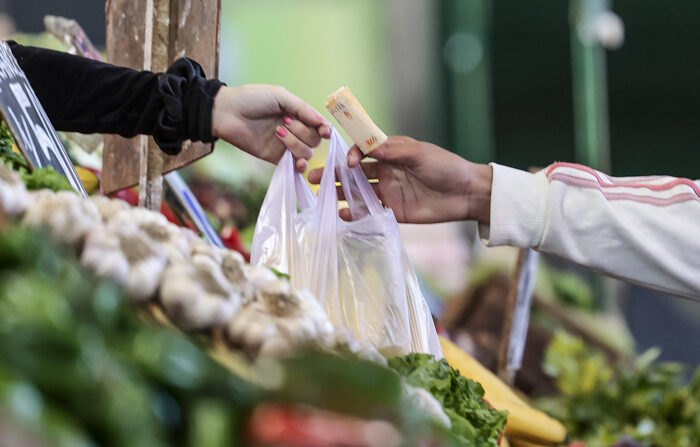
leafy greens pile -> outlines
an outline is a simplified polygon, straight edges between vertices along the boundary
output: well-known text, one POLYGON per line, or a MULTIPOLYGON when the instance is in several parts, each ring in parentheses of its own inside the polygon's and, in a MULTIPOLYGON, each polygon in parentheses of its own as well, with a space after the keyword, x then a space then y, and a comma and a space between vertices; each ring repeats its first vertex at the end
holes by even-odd
POLYGON ((389 359, 389 367, 395 370, 410 385, 427 389, 442 405, 443 409, 452 422, 452 433, 463 446, 497 446, 505 426, 507 413, 489 408, 488 403, 483 400, 484 390, 480 384, 463 376, 456 370, 450 367, 444 359, 437 361, 431 355, 413 353, 406 356, 389 359))
POLYGON ((5 121, 0 120, 0 158, 7 167, 19 173, 28 190, 50 189, 54 191, 65 190, 73 190, 67 178, 57 172, 51 167, 37 168, 30 172, 29 165, 22 155, 14 150, 14 140, 5 121))
POLYGON ((700 367, 690 382, 684 380, 684 366, 674 363, 654 363, 659 354, 658 350, 650 350, 643 354, 630 366, 614 367, 602 353, 588 348, 581 339, 562 332, 555 336, 548 349, 545 360, 545 371, 554 378, 561 393, 558 397, 540 400, 538 406, 558 419, 566 426, 571 438, 585 441, 589 447, 601 447, 613 445, 621 438, 629 438, 649 446, 670 447, 696 446, 700 436, 700 367))

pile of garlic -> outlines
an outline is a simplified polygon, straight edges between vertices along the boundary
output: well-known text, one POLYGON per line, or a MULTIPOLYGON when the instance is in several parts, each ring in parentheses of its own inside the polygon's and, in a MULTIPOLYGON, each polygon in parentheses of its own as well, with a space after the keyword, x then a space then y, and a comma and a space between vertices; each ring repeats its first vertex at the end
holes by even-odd
POLYGON ((385 359, 371 347, 361 344, 345 330, 336 331, 318 300, 307 291, 294 289, 286 279, 280 278, 267 267, 247 265, 239 253, 207 244, 191 231, 168 222, 163 215, 145 209, 132 207, 122 200, 96 196, 84 199, 69 191, 52 192, 47 190, 28 192, 17 175, 0 166, 0 215, 21 218, 23 225, 46 230, 57 240, 72 247, 80 257, 82 264, 99 276, 109 278, 122 285, 129 298, 138 303, 157 302, 174 324, 186 331, 205 331, 220 328, 231 346, 253 357, 260 355, 280 356, 291 353, 300 347, 312 345, 333 349, 337 347, 373 361, 385 363, 385 359))

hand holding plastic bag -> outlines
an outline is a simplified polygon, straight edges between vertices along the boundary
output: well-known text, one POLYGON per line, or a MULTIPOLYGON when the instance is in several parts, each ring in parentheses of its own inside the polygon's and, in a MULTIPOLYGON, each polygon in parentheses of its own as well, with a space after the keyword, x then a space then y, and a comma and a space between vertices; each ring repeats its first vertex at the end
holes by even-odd
POLYGON ((351 328, 356 338, 369 342, 388 357, 414 352, 428 352, 441 359, 442 355, 430 313, 418 286, 416 276, 401 244, 397 222, 391 210, 383 208, 361 168, 348 168, 346 162, 348 147, 337 132, 333 130, 328 158, 317 198, 303 178, 294 168, 292 154, 286 153, 275 171, 256 225, 251 258, 254 264, 263 264, 289 274, 294 287, 307 288, 320 299, 335 326, 351 328), (353 221, 345 222, 338 217, 336 181, 340 181, 344 195, 353 216, 353 221))

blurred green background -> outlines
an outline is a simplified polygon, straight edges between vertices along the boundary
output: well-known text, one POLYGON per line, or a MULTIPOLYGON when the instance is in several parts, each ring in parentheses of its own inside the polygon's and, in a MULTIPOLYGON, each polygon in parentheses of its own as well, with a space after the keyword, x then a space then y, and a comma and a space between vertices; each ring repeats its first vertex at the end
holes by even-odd
MULTIPOLYGON (((323 112, 327 95, 342 85, 349 85, 375 120, 388 134, 401 133, 430 140, 478 161, 492 160, 522 168, 545 165, 555 160, 575 161, 574 116, 573 112, 570 1, 552 0, 534 3, 492 0, 223 0, 220 77, 230 84, 267 83, 283 85, 323 112)), ((606 52, 612 172, 617 175, 660 173, 696 177, 697 157, 695 147, 700 135, 700 91, 696 85, 700 75, 700 63, 694 55, 700 43, 700 3, 690 0, 663 2, 647 0, 617 0, 611 6, 625 24, 625 39, 621 48, 606 52)), ((104 45, 104 4, 93 0, 37 1, 0 0, 0 12, 10 17, 21 32, 43 31, 42 16, 51 13, 76 18, 98 45, 104 45)), ((215 170, 221 164, 223 146, 205 164, 215 170)))
MULTIPOLYGON (((380 127, 390 134, 404 134, 436 143, 475 161, 494 161, 524 169, 560 161, 583 161, 577 151, 575 103, 571 5, 583 0, 552 0, 535 2, 492 0, 223 0, 220 77, 230 85, 250 83, 282 84, 330 118, 324 107, 327 96, 342 85, 350 87, 380 127)), ((605 60, 597 80, 603 102, 601 117, 609 116, 610 172, 615 175, 666 174, 699 178, 700 104, 700 59, 696 56, 700 43, 700 2, 692 0, 657 1, 645 0, 619 0, 608 3, 624 22, 625 36, 620 49, 599 51, 605 60)), ((700 359, 696 345, 700 306, 636 288, 627 288, 624 310, 641 350, 654 343, 663 345, 664 358, 697 363, 700 359)), ((78 19, 97 45, 104 46, 104 2, 92 0, 0 0, 0 30, 43 31, 43 14, 57 14, 78 19)), ((234 185, 251 180, 266 184, 273 167, 220 143, 214 153, 193 167, 234 185)), ((323 164, 324 148, 320 148, 311 166, 323 164)))

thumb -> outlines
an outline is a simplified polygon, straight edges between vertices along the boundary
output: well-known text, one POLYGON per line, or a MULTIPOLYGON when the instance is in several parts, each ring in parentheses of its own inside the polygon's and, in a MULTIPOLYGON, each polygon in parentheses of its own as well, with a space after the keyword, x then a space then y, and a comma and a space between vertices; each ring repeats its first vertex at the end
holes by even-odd
POLYGON ((409 137, 403 136, 392 136, 384 143, 372 151, 369 156, 379 161, 389 163, 414 164, 421 152, 421 147, 420 142, 409 137))

